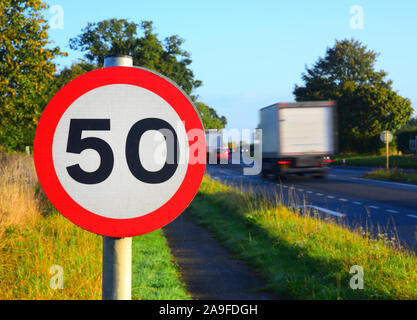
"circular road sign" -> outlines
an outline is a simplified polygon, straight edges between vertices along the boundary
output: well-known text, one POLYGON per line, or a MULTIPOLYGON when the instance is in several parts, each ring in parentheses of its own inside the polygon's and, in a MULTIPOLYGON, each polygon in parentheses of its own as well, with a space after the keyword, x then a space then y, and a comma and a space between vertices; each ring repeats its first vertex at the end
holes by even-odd
POLYGON ((89 231, 102 235, 114 237, 129 237, 147 233, 160 228, 172 221, 184 211, 196 194, 204 174, 206 146, 203 126, 196 110, 188 97, 174 84, 162 76, 147 70, 135 67, 110 67, 86 73, 67 84, 54 96, 43 112, 37 128, 34 146, 34 156, 36 169, 40 183, 47 196, 58 211, 75 224, 89 231))
POLYGON ((393 136, 391 132, 387 130, 383 131, 380 135, 380 138, 382 142, 386 143, 386 140, 387 138, 389 143, 392 142, 393 136))

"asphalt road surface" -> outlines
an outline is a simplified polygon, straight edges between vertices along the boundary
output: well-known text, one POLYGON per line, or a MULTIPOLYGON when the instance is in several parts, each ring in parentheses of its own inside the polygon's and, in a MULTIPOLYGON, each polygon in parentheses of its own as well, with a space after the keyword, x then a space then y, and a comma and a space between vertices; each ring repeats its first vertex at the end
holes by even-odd
POLYGON ((406 246, 415 250, 417 246, 416 234, 417 228, 417 186, 400 183, 371 180, 362 178, 366 169, 332 168, 325 179, 316 179, 310 176, 294 176, 282 181, 273 178, 269 179, 264 178, 259 175, 243 175, 241 165, 208 165, 206 171, 214 179, 227 184, 231 184, 250 192, 258 192, 279 197, 283 203, 289 206, 313 209, 323 215, 334 216, 339 221, 352 227, 362 226, 373 234, 386 233, 388 237, 396 237, 406 246))

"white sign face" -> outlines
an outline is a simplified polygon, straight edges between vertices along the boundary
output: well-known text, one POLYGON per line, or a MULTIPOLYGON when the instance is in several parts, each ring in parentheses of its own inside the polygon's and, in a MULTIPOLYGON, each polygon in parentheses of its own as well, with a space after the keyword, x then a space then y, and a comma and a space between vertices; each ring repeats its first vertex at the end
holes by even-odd
POLYGON ((57 176, 62 186, 71 198, 83 208, 103 217, 115 219, 137 218, 158 209, 172 197, 181 185, 187 170, 188 162, 188 145, 180 142, 186 138, 185 127, 175 110, 163 99, 149 90, 136 86, 124 84, 112 84, 91 90, 74 101, 59 120, 53 139, 53 161, 57 176), (141 133, 140 128, 146 127, 146 119, 159 119, 160 122, 169 124, 174 130, 178 139, 178 147, 179 161, 174 173, 166 181, 146 182, 137 178, 130 167, 142 166, 145 172, 155 173, 162 170, 168 159, 167 143, 161 131, 150 129, 141 133), (126 145, 131 141, 130 148, 126 145))
POLYGON ((382 142, 386 143, 386 140, 387 138, 389 143, 392 142, 393 136, 391 132, 387 130, 385 131, 384 131, 380 134, 380 138, 382 142))

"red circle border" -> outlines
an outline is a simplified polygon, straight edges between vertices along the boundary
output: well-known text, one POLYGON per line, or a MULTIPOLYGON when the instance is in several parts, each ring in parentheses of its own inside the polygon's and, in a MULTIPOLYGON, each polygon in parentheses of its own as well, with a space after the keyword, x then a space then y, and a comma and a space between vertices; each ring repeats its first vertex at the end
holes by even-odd
POLYGON ((174 195, 161 207, 141 217, 126 219, 114 219, 101 216, 87 210, 79 205, 70 197, 61 184, 58 178, 54 167, 52 155, 52 147, 54 134, 59 121, 64 113, 73 102, 85 93, 102 86, 117 84, 127 84, 142 87, 158 95, 174 108, 180 118, 184 122, 186 132, 192 129, 204 130, 203 126, 196 110, 186 95, 172 83, 163 77, 150 71, 134 67, 110 67, 89 72, 75 79, 62 88, 51 100, 45 109, 40 119, 36 132, 34 144, 34 161, 39 181, 46 195, 57 210, 73 223, 84 229, 97 234, 113 237, 131 237, 151 232, 164 226, 179 216, 187 207, 197 192, 205 172, 205 163, 189 163, 186 174, 180 187, 174 195))

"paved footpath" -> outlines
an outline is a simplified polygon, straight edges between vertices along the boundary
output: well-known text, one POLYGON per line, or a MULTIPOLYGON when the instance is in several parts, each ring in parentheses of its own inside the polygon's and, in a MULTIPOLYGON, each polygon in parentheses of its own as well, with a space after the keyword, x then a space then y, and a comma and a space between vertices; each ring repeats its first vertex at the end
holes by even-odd
POLYGON ((247 266, 242 262, 233 258, 232 254, 226 249, 204 228, 196 224, 190 216, 188 212, 185 212, 174 221, 163 228, 164 233, 168 240, 168 243, 177 262, 180 267, 183 279, 187 286, 188 291, 194 299, 223 300, 271 300, 279 298, 271 292, 262 290, 267 285, 267 281, 258 276, 247 266))

